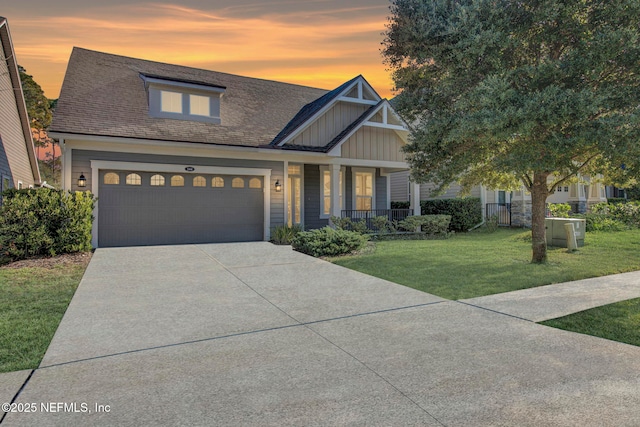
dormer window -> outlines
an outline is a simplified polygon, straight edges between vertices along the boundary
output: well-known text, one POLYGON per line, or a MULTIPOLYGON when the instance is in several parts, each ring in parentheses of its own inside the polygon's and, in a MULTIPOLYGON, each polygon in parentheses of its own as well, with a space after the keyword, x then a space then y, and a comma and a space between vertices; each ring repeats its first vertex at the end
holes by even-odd
POLYGON ((153 76, 141 75, 147 89, 149 106, 149 113, 151 117, 207 122, 221 124, 220 111, 220 98, 225 91, 224 87, 198 82, 182 80, 175 80, 153 76))

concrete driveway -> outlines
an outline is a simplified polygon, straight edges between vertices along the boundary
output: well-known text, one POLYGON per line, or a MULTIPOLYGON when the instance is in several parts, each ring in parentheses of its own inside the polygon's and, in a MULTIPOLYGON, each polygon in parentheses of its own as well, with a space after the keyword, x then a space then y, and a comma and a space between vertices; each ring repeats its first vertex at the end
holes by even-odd
POLYGON ((9 413, 2 425, 189 425, 405 425, 446 426, 637 425, 640 418, 640 348, 545 327, 526 320, 465 303, 449 301, 315 259, 268 243, 229 244, 107 249, 97 250, 41 365, 27 382, 15 403, 37 405, 32 413, 9 413))

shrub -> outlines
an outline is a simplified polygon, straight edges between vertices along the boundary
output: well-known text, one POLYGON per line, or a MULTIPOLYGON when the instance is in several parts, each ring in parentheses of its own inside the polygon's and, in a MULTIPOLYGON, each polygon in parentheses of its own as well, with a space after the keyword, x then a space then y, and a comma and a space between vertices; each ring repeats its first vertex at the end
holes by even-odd
POLYGON ((296 234, 303 231, 303 229, 299 224, 295 224, 291 226, 285 225, 278 226, 273 228, 271 234, 271 242, 277 245, 290 245, 292 240, 296 234))
POLYGON ((363 234, 369 232, 366 220, 365 219, 361 219, 354 221, 348 217, 343 218, 335 216, 330 216, 330 222, 338 229, 343 230, 352 231, 363 234))
POLYGON ((628 203, 611 204, 605 203, 600 203, 591 207, 591 214, 602 215, 631 227, 640 227, 640 203, 636 202, 630 202, 628 203))
POLYGON ((450 215, 424 215, 422 216, 410 216, 399 222, 398 227, 404 230, 412 232, 418 230, 429 235, 442 234, 446 234, 449 228, 451 217, 450 215))
POLYGON ((373 231, 377 231, 379 233, 383 234, 392 232, 396 231, 393 223, 389 221, 388 216, 377 216, 371 219, 371 223, 374 229, 373 231))
POLYGON ((356 232, 328 227, 299 233, 293 238, 292 243, 293 248, 297 251, 317 257, 326 256, 336 256, 350 253, 363 248, 368 240, 368 237, 356 232))
POLYGON ((91 241, 92 215, 95 199, 91 193, 66 193, 56 189, 38 189, 8 190, 3 193, 4 199, 0 215, 0 247, 3 255, 12 260, 23 259, 30 256, 45 255, 52 256, 58 254, 91 250, 91 241))
POLYGON ((615 231, 622 231, 628 229, 628 226, 621 222, 605 214, 599 213, 589 213, 582 215, 574 215, 574 217, 585 218, 585 231, 588 232, 600 231, 604 232, 615 231))
POLYGON ((627 199, 623 198, 616 198, 612 197, 607 199, 608 204, 614 204, 627 203, 628 201, 627 199))
POLYGON ((550 212, 552 217, 559 218, 569 218, 571 211, 571 205, 564 203, 553 203, 548 205, 548 208, 550 212))
POLYGON ((410 209, 410 202, 407 201, 397 202, 392 201, 390 205, 390 208, 393 209, 410 209))
POLYGON ((497 231, 499 227, 499 219, 498 215, 495 214, 486 219, 485 226, 488 232, 493 233, 497 231))
POLYGON ((482 220, 482 208, 480 198, 467 197, 469 198, 441 199, 429 200, 421 202, 421 211, 422 215, 451 215, 450 230, 458 232, 462 231, 466 231, 483 221, 482 220))

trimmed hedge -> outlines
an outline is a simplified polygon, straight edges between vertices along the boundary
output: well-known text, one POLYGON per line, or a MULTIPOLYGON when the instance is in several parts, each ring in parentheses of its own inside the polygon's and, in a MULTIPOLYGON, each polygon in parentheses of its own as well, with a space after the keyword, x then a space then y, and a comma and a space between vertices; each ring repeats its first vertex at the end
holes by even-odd
POLYGON ((426 215, 422 216, 410 216, 399 222, 399 226, 402 230, 413 232, 420 227, 420 231, 428 235, 435 235, 442 234, 446 235, 450 225, 451 219, 451 215, 426 215))
POLYGON ((392 201, 390 204, 390 208, 393 209, 410 209, 410 202, 408 201, 403 201, 399 202, 395 201, 392 201))
POLYGON ((89 192, 84 193, 80 192, 70 193, 52 189, 44 188, 40 189, 8 189, 3 194, 3 204, 0 210, 0 252, 11 261, 39 255, 53 256, 58 254, 78 252, 91 250, 91 235, 95 197, 89 192))
POLYGON ((421 201, 421 211, 422 215, 451 215, 451 221, 449 229, 456 232, 465 232, 481 222, 482 222, 482 208, 480 198, 468 197, 469 198, 438 199, 421 201))
POLYGON ((293 238, 291 243, 294 250, 317 257, 326 256, 336 256, 350 253, 363 248, 368 240, 368 237, 356 232, 327 227, 299 233, 293 238))

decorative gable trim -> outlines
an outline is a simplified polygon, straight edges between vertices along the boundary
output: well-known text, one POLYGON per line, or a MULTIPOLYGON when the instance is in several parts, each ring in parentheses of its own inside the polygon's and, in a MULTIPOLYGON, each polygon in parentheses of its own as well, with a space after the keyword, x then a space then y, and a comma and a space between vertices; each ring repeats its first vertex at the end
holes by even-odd
POLYGON ((406 142, 409 130, 408 126, 396 113, 387 99, 383 99, 378 104, 367 111, 349 127, 334 139, 329 145, 329 150, 327 155, 337 157, 341 156, 341 145, 346 141, 364 126, 388 129, 395 131, 399 135, 402 140, 406 142), (373 117, 379 113, 381 113, 382 118, 380 122, 372 121, 373 117), (401 124, 390 123, 392 121, 401 124), (390 120, 391 117, 395 120, 390 120))
MULTIPOLYGON (((292 129, 288 131, 286 135, 278 135, 272 143, 279 147, 282 147, 303 132, 338 102, 346 102, 370 105, 375 105, 382 101, 380 97, 361 74, 337 89, 341 89, 336 93, 334 93, 326 99, 320 108, 307 118, 303 120, 292 129), (353 90, 357 96, 350 95, 353 90)), ((311 105, 311 103, 302 109, 301 112, 311 105)), ((292 121, 297 119, 295 117, 292 121)))

